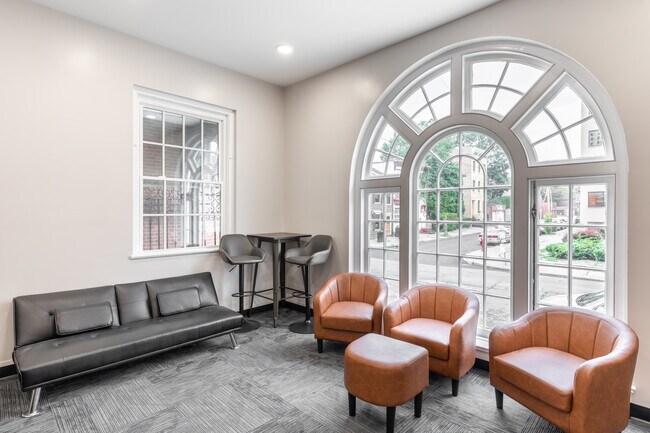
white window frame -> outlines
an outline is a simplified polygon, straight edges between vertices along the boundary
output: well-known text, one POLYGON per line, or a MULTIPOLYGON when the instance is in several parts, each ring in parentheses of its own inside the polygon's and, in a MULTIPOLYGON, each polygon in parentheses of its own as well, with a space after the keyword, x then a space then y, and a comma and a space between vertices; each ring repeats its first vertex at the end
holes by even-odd
MULTIPOLYGON (((569 194, 569 204, 573 203, 571 199, 573 186, 600 184, 606 185, 606 224, 601 226, 584 223, 575 224, 569 214, 567 224, 557 224, 567 227, 569 238, 572 234, 571 229, 577 226, 590 226, 604 228, 606 232, 606 268, 602 270, 605 274, 605 305, 607 314, 615 316, 617 311, 617 303, 624 295, 615 283, 616 267, 617 260, 615 247, 616 241, 616 179, 612 174, 604 176, 538 179, 530 180, 530 201, 533 205, 538 198, 534 195, 538 189, 545 186, 568 185, 570 189, 569 194)), ((533 228, 530 234, 531 251, 534 267, 530 273, 531 298, 530 310, 541 307, 537 303, 535 290, 539 287, 535 285, 534 279, 538 278, 538 266, 555 266, 544 263, 538 263, 535 257, 537 246, 535 240, 537 225, 537 221, 531 221, 533 228)), ((571 281, 572 271, 581 267, 571 266, 571 257, 569 257, 566 264, 568 283, 568 289, 567 298, 570 302, 573 282, 571 281)))
MULTIPOLYGON (((364 253, 363 191, 378 188, 400 188, 400 196, 400 293, 404 293, 416 283, 414 272, 412 200, 416 189, 412 176, 419 153, 430 139, 443 131, 460 126, 482 128, 495 134, 511 156, 513 173, 512 184, 513 209, 512 220, 518 222, 512 229, 512 306, 515 319, 530 311, 531 289, 529 282, 532 260, 532 251, 529 240, 532 228, 529 201, 529 179, 562 179, 572 177, 614 176, 616 181, 612 195, 616 196, 615 211, 616 223, 610 236, 614 236, 614 261, 610 263, 614 271, 614 317, 627 321, 627 278, 628 162, 625 136, 620 118, 612 101, 604 88, 590 72, 566 54, 540 43, 516 38, 483 38, 459 43, 441 49, 420 60, 405 71, 390 84, 374 104, 361 127, 351 163, 349 215, 349 270, 361 271, 364 253), (604 122, 599 125, 604 139, 610 139, 612 160, 570 160, 555 164, 534 165, 530 163, 527 152, 513 128, 561 78, 567 75, 571 76, 585 91, 604 122), (538 80, 518 103, 500 120, 486 114, 463 111, 464 57, 497 52, 523 53, 550 63, 551 67, 538 80), (432 124, 421 132, 416 131, 392 109, 426 73, 447 62, 451 63, 451 115, 432 124), (399 177, 371 179, 365 177, 365 162, 373 130, 382 117, 389 121, 396 131, 411 144, 399 177)), ((476 343, 480 347, 486 347, 487 341, 479 338, 476 343)))
POLYGON ((142 184, 143 180, 142 171, 142 112, 144 108, 150 108, 198 118, 219 124, 219 175, 221 187, 221 198, 220 229, 221 235, 234 232, 235 216, 234 196, 235 188, 235 111, 230 109, 134 85, 133 98, 133 205, 132 211, 133 219, 133 239, 131 259, 184 255, 215 252, 219 249, 218 240, 216 246, 204 247, 190 247, 167 249, 156 250, 146 251, 142 249, 142 229, 143 221, 142 184))

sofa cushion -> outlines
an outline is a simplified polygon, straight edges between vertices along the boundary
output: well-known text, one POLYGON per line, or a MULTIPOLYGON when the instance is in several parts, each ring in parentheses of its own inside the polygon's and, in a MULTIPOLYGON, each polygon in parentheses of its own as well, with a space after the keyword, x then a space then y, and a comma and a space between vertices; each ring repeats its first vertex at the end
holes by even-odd
POLYGON ((544 347, 530 347, 494 357, 494 362, 489 366, 497 376, 523 390, 533 396, 557 409, 567 413, 571 412, 574 386, 574 378, 576 371, 586 360, 560 350, 544 347))
POLYGON ((241 328, 242 315, 225 307, 211 306, 188 312, 125 325, 57 338, 32 344, 16 349, 14 353, 14 360, 22 378, 23 389, 44 385, 54 380, 108 366, 140 356, 150 354, 199 339, 241 328))
POLYGON ((206 272, 197 274, 147 281, 146 285, 149 295, 149 299, 151 303, 151 310, 153 318, 161 316, 157 294, 178 290, 180 288, 197 287, 200 299, 200 306, 204 307, 212 305, 218 305, 218 302, 211 274, 212 273, 206 272))
POLYGON ((56 332, 59 336, 79 333, 109 327, 113 325, 113 317, 110 302, 67 309, 55 310, 55 322, 56 332))
POLYGON ((415 344, 428 350, 430 357, 445 361, 449 359, 449 342, 452 325, 446 322, 433 319, 421 318, 413 318, 395 327, 390 330, 390 336, 397 339, 415 344))
POLYGON ((373 305, 362 302, 334 302, 321 316, 321 323, 324 328, 346 331, 363 332, 368 333, 372 332, 373 305))
POLYGON ((192 287, 173 291, 160 293, 157 294, 160 312, 162 316, 166 316, 194 310, 198 309, 200 306, 200 300, 198 290, 196 287, 192 287))

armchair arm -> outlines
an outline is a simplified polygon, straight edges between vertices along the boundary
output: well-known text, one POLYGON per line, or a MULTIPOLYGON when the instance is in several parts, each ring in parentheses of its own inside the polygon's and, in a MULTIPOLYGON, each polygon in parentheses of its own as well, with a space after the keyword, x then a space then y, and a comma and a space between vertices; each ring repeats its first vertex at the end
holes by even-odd
POLYGON ((629 342, 625 348, 615 347, 614 351, 604 356, 592 359, 582 364, 576 372, 574 380, 574 395, 572 412, 570 420, 572 430, 579 427, 579 431, 605 431, 622 431, 628 423, 630 404, 630 394, 638 350, 638 340, 634 334, 634 341, 629 342))
POLYGON ((381 288, 376 300, 373 306, 373 333, 382 334, 382 318, 384 310, 385 309, 388 295, 388 290, 384 282, 381 288))
POLYGON ((398 299, 387 306, 383 314, 384 335, 390 337, 391 330, 404 322, 410 318, 408 317, 403 317, 401 305, 404 301, 403 297, 398 299))
POLYGON ((458 372, 459 377, 469 370, 473 366, 476 356, 476 336, 478 320, 478 308, 469 308, 464 313, 452 326, 449 345, 450 349, 449 358, 449 364, 451 371, 458 372))
POLYGON ((313 296, 313 301, 314 323, 315 337, 318 338, 322 330, 321 319, 322 314, 332 305, 334 301, 332 297, 331 290, 327 283, 313 296))
POLYGON ((490 362, 492 362, 493 357, 523 348, 532 346, 532 340, 530 332, 530 325, 527 318, 529 315, 528 315, 508 324, 497 326, 490 332, 489 339, 489 352, 490 362))

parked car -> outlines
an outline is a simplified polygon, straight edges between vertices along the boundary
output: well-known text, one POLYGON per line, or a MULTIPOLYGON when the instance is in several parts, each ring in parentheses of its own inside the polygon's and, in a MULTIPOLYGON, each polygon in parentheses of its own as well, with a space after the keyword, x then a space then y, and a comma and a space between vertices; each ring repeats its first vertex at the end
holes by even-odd
MULTIPOLYGON (((509 227, 500 225, 501 226, 488 226, 487 231, 487 246, 496 245, 506 243, 510 243, 511 239, 510 229, 509 227)), ((483 239, 483 233, 479 233, 479 241, 482 247, 484 246, 483 239)))
MULTIPOLYGON (((572 305, 598 312, 605 313, 605 296, 604 292, 592 292, 594 293, 574 294, 572 295, 573 301, 572 305)), ((547 297, 540 299, 539 303, 543 306, 566 306, 567 299, 567 295, 552 295, 547 297)))

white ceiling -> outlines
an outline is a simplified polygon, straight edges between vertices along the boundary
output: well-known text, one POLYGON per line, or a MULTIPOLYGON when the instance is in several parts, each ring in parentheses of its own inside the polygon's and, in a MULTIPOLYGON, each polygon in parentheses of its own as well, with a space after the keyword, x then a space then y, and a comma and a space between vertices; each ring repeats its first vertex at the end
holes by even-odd
POLYGON ((226 68, 231 69, 282 86, 289 85, 441 25, 495 3, 500 0, 31 0, 34 2, 226 68), (295 46, 295 52, 290 56, 281 56, 274 49, 280 42, 295 46))

